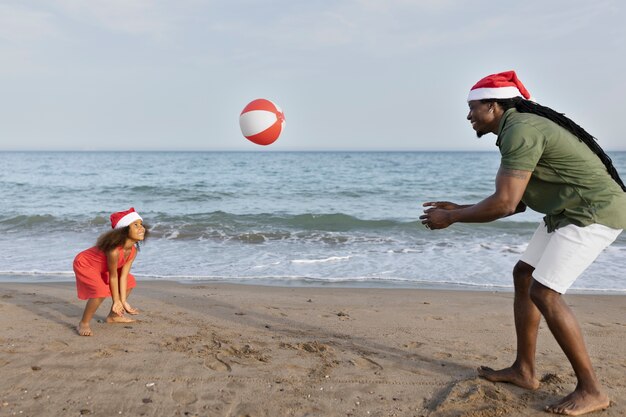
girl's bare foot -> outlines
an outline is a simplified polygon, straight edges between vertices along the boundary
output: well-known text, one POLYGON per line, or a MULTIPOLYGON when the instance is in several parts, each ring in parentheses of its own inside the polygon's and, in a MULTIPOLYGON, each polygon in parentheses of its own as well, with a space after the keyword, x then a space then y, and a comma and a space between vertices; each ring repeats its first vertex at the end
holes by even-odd
POLYGON ((106 323, 129 323, 137 321, 123 316, 112 315, 110 314, 106 319, 106 323))
POLYGON ((508 382, 523 388, 533 390, 539 388, 540 383, 535 377, 524 375, 516 369, 512 367, 499 370, 495 370, 486 366, 482 366, 477 369, 479 376, 493 382, 508 382))
POLYGON ((92 336, 93 334, 89 324, 90 323, 84 324, 80 321, 79 324, 76 329, 78 334, 81 336, 92 336))
POLYGON ((576 390, 553 405, 546 406, 545 410, 552 413, 565 415, 576 416, 592 412, 607 409, 610 405, 610 401, 607 395, 601 392, 593 393, 588 393, 576 390))

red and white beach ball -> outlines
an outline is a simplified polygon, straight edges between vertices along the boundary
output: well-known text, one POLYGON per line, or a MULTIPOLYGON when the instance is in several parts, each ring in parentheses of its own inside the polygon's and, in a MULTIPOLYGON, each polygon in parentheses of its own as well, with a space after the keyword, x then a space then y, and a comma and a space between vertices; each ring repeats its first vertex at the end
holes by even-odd
POLYGON ((276 141, 280 135, 285 125, 285 119, 283 111, 276 104, 269 100, 263 99, 256 99, 249 103, 243 110, 240 115, 240 127, 243 135, 249 140, 258 145, 268 145, 276 141))

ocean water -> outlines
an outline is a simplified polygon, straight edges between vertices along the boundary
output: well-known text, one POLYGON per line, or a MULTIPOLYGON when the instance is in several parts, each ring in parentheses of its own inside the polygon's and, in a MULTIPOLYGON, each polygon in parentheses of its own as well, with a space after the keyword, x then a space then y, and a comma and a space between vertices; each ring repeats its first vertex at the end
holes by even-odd
MULTIPOLYGON (((543 215, 531 211, 487 224, 456 224, 446 230, 428 231, 418 221, 424 201, 447 200, 462 203, 476 202, 492 193, 500 158, 496 152, 65 152, 0 152, 0 281, 73 281, 72 260, 78 252, 93 245, 98 236, 109 229, 109 213, 134 206, 150 227, 151 236, 142 247, 132 270, 139 280, 217 281, 285 285, 328 285, 404 287, 436 287, 470 289, 512 289, 511 271, 543 215)), ((626 292, 626 236, 622 235, 575 283, 574 290, 626 292)), ((610 153, 618 170, 626 176, 626 152, 610 153)))

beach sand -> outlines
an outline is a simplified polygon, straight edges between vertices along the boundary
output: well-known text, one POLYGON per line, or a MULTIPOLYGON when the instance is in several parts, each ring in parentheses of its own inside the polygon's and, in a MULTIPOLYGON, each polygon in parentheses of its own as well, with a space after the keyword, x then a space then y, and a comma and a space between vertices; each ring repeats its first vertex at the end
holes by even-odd
MULTIPOLYGON (((506 367, 514 360, 515 337, 512 313, 513 293, 403 289, 287 288, 218 284, 182 284, 171 282, 139 282, 130 303, 141 310, 140 322, 129 324, 103 324, 111 301, 105 301, 92 324, 94 337, 79 337, 74 330, 85 304, 77 298, 74 283, 30 284, 0 283, 0 416, 250 416, 516 416, 548 415, 542 408, 572 391, 576 381, 567 360, 542 321, 536 360, 542 387, 532 392, 507 384, 495 384, 476 377, 477 366, 506 367)), ((569 295, 565 297, 579 319, 598 375, 614 404, 607 410, 593 415, 626 416, 626 297, 618 295, 569 295)))

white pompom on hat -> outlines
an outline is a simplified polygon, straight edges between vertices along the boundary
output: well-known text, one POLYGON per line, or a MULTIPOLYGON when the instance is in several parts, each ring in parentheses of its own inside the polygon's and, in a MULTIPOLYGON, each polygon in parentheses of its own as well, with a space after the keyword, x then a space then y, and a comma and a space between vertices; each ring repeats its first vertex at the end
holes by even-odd
POLYGON ((505 99, 517 97, 523 97, 524 99, 534 101, 528 91, 518 78, 515 71, 500 72, 502 73, 492 74, 485 77, 479 81, 471 88, 467 101, 490 99, 505 99))
POLYGON ((142 220, 142 219, 132 206, 129 210, 112 213, 110 217, 112 229, 119 229, 128 226, 132 223, 137 220, 142 220))

